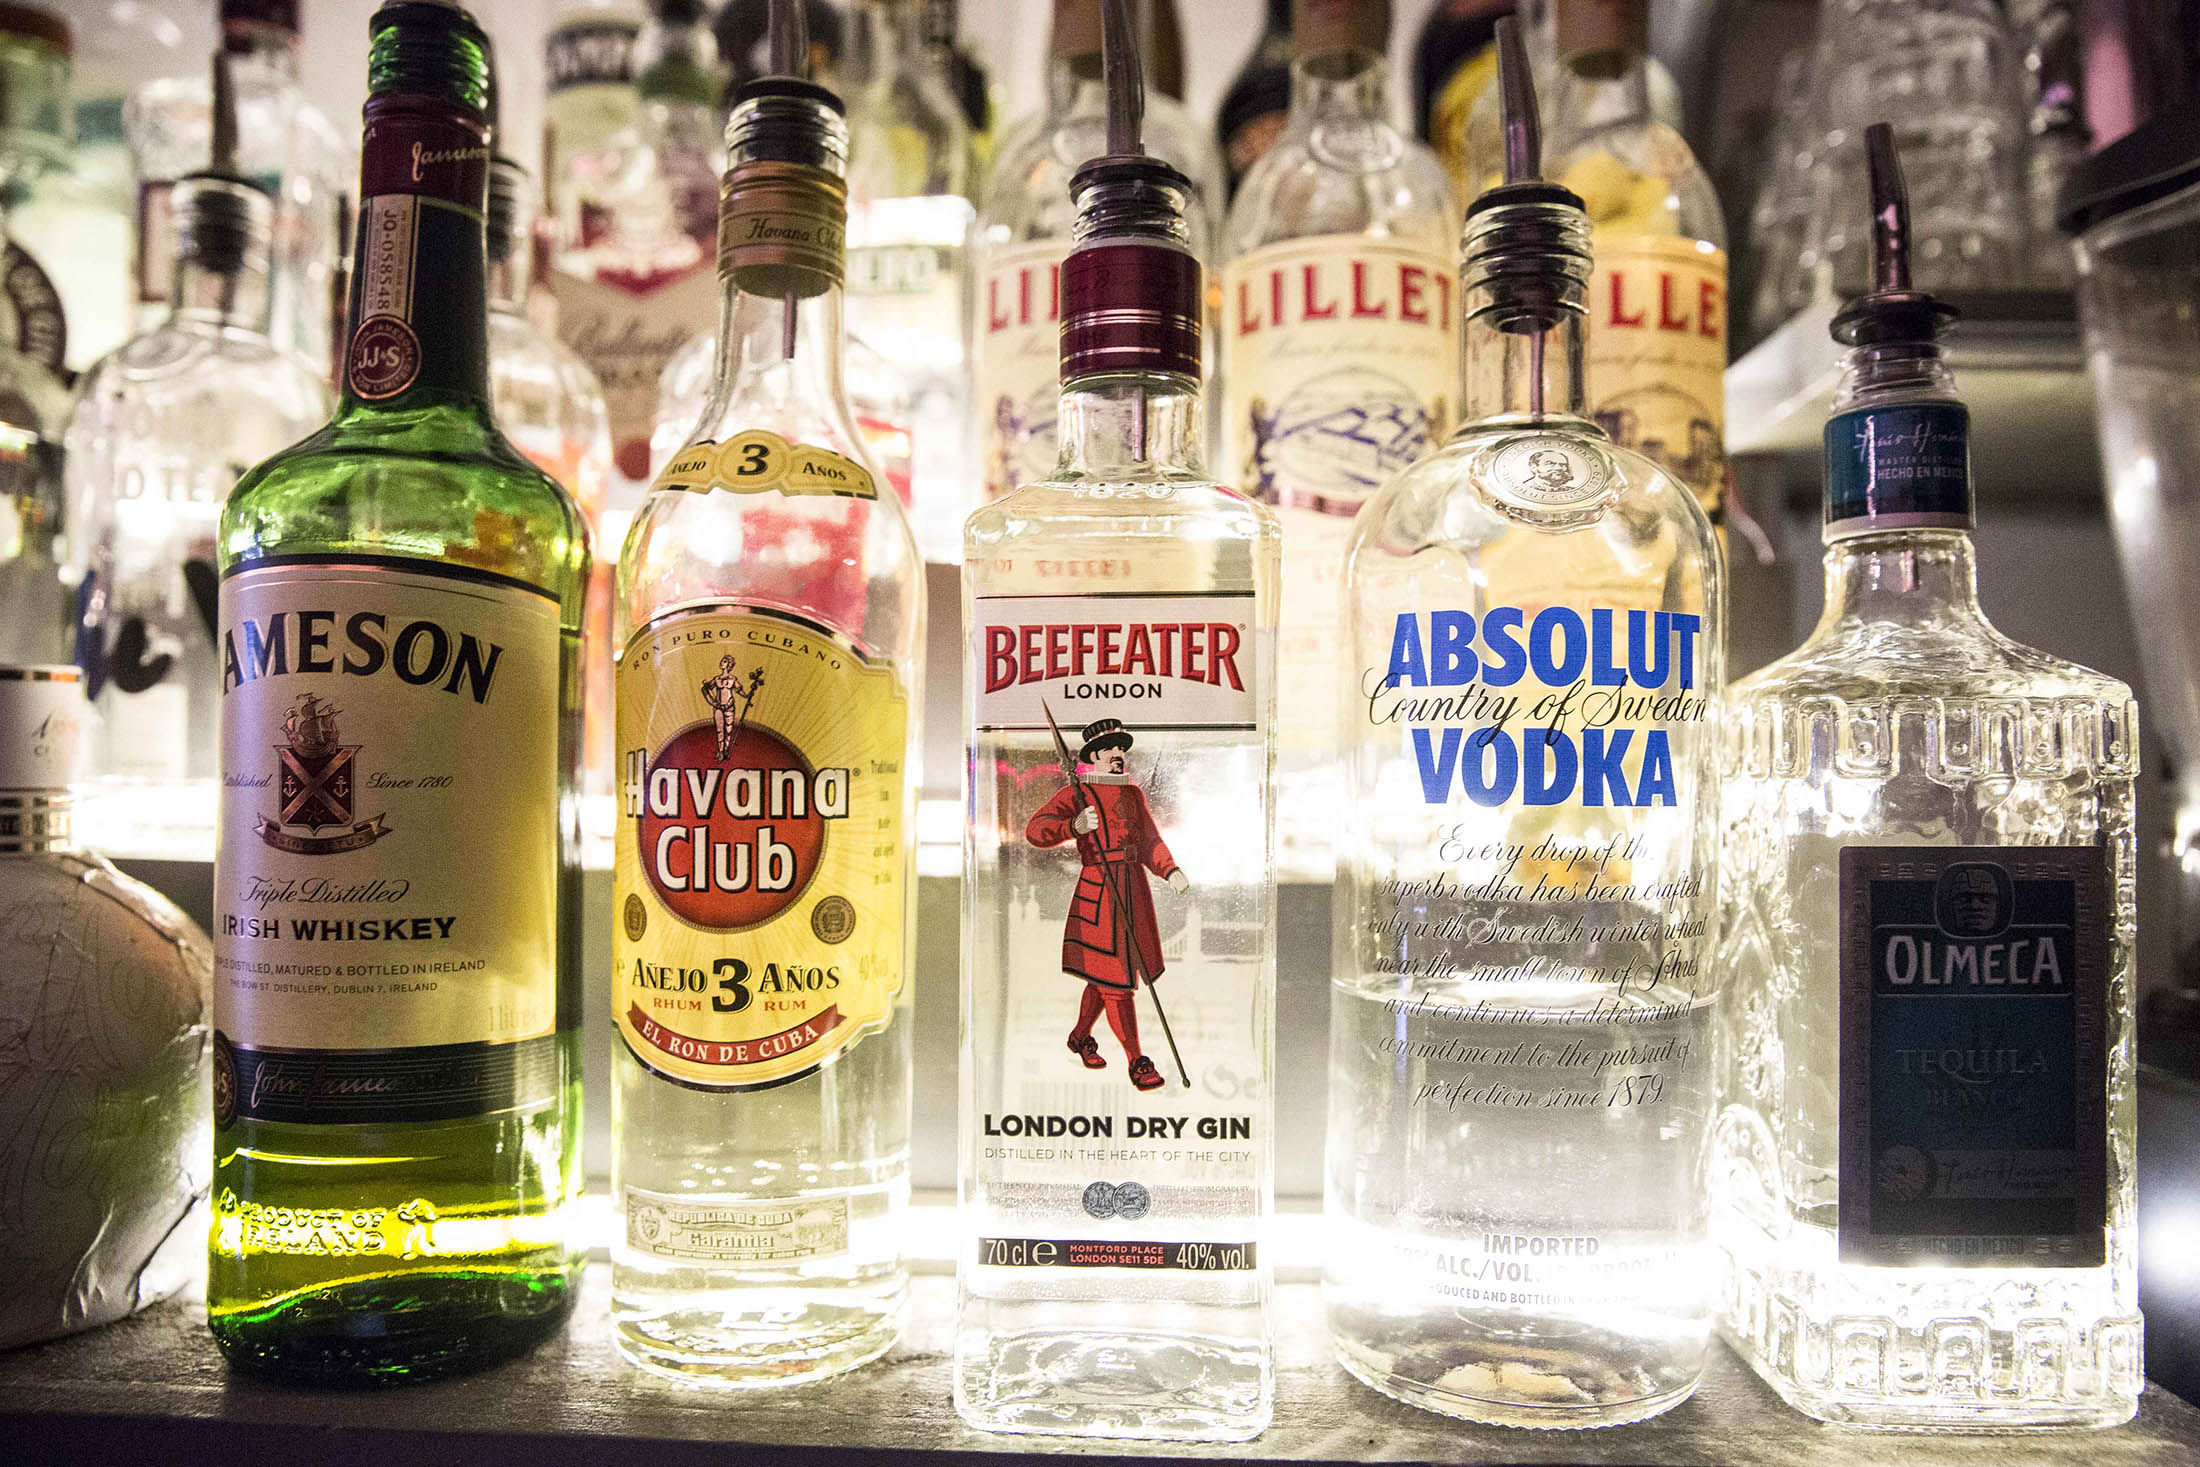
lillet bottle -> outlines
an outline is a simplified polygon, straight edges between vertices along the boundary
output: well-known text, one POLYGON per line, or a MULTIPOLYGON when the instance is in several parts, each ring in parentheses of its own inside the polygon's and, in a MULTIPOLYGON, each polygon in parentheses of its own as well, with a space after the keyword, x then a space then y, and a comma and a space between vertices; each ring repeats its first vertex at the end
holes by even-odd
POLYGON ((1464 419, 1442 448, 1382 488, 1360 511, 1344 558, 1342 714, 1345 794, 1333 933, 1324 1292, 1339 1361, 1373 1387, 1423 1408, 1492 1424, 1558 1429, 1614 1425, 1654 1416, 1689 1397, 1705 1365, 1712 1301, 1701 1170, 1711 1117, 1717 738, 1724 616, 1721 555, 1710 522, 1689 489, 1650 460, 1616 445, 1586 413, 1583 344, 1592 247, 1579 197, 1539 178, 1532 92, 1513 21, 1498 23, 1509 176, 1470 205, 1463 238, 1464 419))
POLYGON ((866 1362, 891 1346, 903 1321, 912 1059, 913 860, 924 624, 921 564, 902 503, 868 459, 842 377, 846 129, 836 95, 806 80, 797 4, 772 6, 773 72, 740 90, 728 126, 718 269, 722 287, 716 381, 684 447, 672 456, 629 530, 616 584, 614 958, 612 1318, 619 1351, 642 1368, 693 1383, 739 1388, 814 1380, 866 1362))
POLYGON ((569 1207, 579 1188, 578 864, 575 778, 579 729, 578 641, 588 557, 585 528, 572 497, 505 442, 489 410, 483 209, 489 168, 486 40, 460 8, 401 0, 371 18, 358 257, 341 403, 326 427, 243 475, 220 518, 221 783, 215 867, 215 1181, 208 1311, 216 1339, 233 1364, 292 1379, 343 1383, 449 1374, 507 1358, 558 1327, 579 1284, 569 1207))
POLYGON ((1804 645, 1734 687, 1726 743, 1726 895, 1719 964, 1732 983, 1717 1050, 1723 1094, 1713 1153, 1714 1237, 1727 1265, 1722 1327, 1738 1351, 1792 1406, 1818 1419, 1878 1427, 1959 1430, 2111 1425, 2132 1417, 2143 1385, 2137 1261, 2134 1047, 2136 709, 2128 687, 2010 640, 1990 626, 1977 600, 1967 414, 1936 343, 1956 313, 1910 285, 1907 207, 1888 126, 1867 129, 1878 285, 1835 317, 1833 335, 1850 349, 1826 432, 1825 612, 1804 645))
POLYGON ((1201 464, 1200 268, 1187 243, 1188 182, 1138 146, 1138 84, 1126 5, 1110 4, 1106 21, 1110 149, 1074 175, 1080 221, 1062 272, 1060 461, 1053 475, 978 510, 964 527, 969 820, 965 848, 964 967, 956 1409, 980 1429, 1133 1438, 1244 1441, 1266 1427, 1274 1395, 1266 1229, 1272 1198, 1273 865, 1272 714, 1279 538, 1270 510, 1209 479, 1201 464))

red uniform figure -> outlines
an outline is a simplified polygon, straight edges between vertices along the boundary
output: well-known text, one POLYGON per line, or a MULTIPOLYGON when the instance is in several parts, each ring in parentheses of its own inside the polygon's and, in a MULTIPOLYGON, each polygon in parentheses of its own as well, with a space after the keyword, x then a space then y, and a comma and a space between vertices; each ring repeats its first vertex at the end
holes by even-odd
POLYGON ((1092 1032, 1103 1011, 1129 1062, 1129 1078, 1140 1091, 1161 1087, 1164 1078, 1141 1050, 1134 1002, 1137 983, 1153 984, 1164 968, 1148 871, 1182 892, 1189 883, 1160 837, 1142 791, 1125 773, 1132 737, 1117 719, 1100 719, 1084 729, 1080 762, 1097 765, 1096 771, 1064 787, 1031 817, 1026 837, 1035 847, 1050 848, 1074 838, 1082 868, 1064 926, 1063 969, 1086 984, 1068 1047, 1091 1070, 1106 1067, 1092 1032), (1118 889, 1128 909, 1128 922, 1117 906, 1118 889))

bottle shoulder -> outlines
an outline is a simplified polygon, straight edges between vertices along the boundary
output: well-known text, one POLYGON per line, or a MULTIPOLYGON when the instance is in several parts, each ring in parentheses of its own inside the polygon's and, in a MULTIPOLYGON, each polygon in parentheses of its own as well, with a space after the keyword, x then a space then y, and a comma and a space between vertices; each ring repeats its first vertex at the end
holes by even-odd
POLYGON ((245 471, 223 506, 218 547, 224 568, 270 555, 348 553, 464 563, 550 589, 577 604, 587 561, 587 531, 578 503, 567 489, 511 445, 482 408, 443 403, 402 410, 342 412, 311 435, 245 471))
POLYGON ((1722 250, 1727 247, 1724 217, 1714 184, 1677 128, 1655 117, 1584 129, 1552 138, 1549 146, 1550 174, 1581 197, 1594 230, 1601 236, 1620 234, 1669 235, 1705 241, 1722 250))
POLYGON ((2104 709, 2128 708, 2136 702, 2132 688, 2118 679, 2010 639, 1975 614, 1925 612, 1905 621, 1844 619, 1819 627, 1800 647, 1734 683, 1732 695, 1737 706, 1754 705, 1769 709, 1810 704, 1851 708, 1980 701, 2052 705, 2092 704, 2104 709))
POLYGON ((1591 424, 1561 418, 1466 425, 1439 448, 1381 487, 1359 511, 1354 538, 1378 541, 1395 553, 1410 544, 1484 546, 1525 533, 1533 538, 1578 537, 1596 541, 1624 558, 1626 541, 1648 535, 1664 543, 1667 553, 1715 564, 1720 555, 1716 533, 1694 494, 1651 458, 1615 444, 1591 424))
MULTIPOLYGON (((1081 165, 1106 150, 1105 114, 1082 108, 1070 112, 1044 114, 1011 126, 989 170, 977 221, 981 239, 996 246, 1057 239, 1066 250, 1076 210, 1069 194, 1069 179, 1081 165)), ((1191 181, 1196 199, 1193 226, 1195 251, 1204 254, 1207 235, 1218 217, 1223 196, 1220 159, 1209 136, 1173 98, 1149 97, 1144 139, 1148 152, 1181 171, 1191 181)))
POLYGON ((124 400, 137 404, 167 402, 194 410, 229 403, 248 404, 294 421, 303 416, 306 428, 325 417, 331 405, 325 379, 302 356, 252 329, 197 322, 171 322, 132 338, 93 365, 77 390, 80 404, 124 400))
POLYGON ((1253 250, 1284 241, 1324 235, 1384 235, 1413 240, 1448 260, 1457 254, 1458 219, 1448 175, 1433 150, 1383 124, 1387 137, 1381 146, 1359 146, 1350 151, 1318 148, 1319 133, 1288 130, 1245 176, 1230 208, 1224 232, 1225 254, 1233 260, 1253 250))
POLYGON ((1027 484, 971 513, 965 524, 965 547, 974 555, 1014 540, 1111 538, 1172 543, 1197 527, 1200 538, 1214 540, 1235 538, 1266 543, 1276 541, 1280 534, 1274 509, 1228 486, 1196 475, 1171 473, 1138 478, 1058 477, 1027 484))

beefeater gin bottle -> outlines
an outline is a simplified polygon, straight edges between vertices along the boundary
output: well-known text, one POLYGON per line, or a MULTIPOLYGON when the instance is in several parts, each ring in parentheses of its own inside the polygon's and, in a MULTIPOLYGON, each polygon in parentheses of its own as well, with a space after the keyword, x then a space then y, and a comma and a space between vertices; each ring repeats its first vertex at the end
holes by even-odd
POLYGON ((1062 271, 1060 460, 1053 475, 981 509, 965 525, 966 688, 970 755, 966 851, 957 1410, 981 1429, 1134 1438, 1245 1440, 1266 1427, 1273 1397, 1265 1223, 1272 1204, 1271 1058, 1273 1017, 1272 685, 1280 538, 1270 510, 1209 479, 1201 464, 1200 269, 1185 240, 1186 179, 1137 147, 1136 81, 1120 6, 1110 6, 1111 149, 1076 174, 1077 242, 1062 271))

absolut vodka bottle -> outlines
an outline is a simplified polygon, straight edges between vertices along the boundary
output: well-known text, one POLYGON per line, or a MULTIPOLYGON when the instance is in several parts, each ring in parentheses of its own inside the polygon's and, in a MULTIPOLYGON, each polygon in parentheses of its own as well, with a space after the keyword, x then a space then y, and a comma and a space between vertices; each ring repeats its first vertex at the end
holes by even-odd
POLYGON ((1670 1408, 1693 1391, 1705 1358, 1711 1301, 1702 1166, 1711 1113, 1709 930, 1715 896, 1716 708, 1722 679, 1723 589, 1718 542, 1695 496, 1651 460, 1618 447, 1585 412, 1582 337, 1591 240, 1578 197, 1536 178, 1533 101, 1511 21, 1503 22, 1511 180, 1476 199, 1465 224, 1465 420, 1442 449, 1383 488, 1361 511, 1345 557, 1343 710, 1346 799, 1336 886, 1327 1201, 1333 1231, 1323 1276, 1340 1361, 1373 1387, 1432 1410, 1507 1426, 1590 1427, 1637 1420, 1670 1408))

